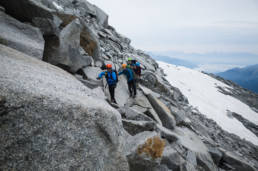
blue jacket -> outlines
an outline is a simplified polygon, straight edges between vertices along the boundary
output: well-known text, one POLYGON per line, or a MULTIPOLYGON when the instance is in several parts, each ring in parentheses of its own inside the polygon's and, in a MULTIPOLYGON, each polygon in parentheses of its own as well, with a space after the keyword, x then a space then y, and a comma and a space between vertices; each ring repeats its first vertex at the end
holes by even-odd
POLYGON ((106 82, 107 80, 108 85, 115 85, 117 82, 117 78, 116 73, 113 69, 111 72, 107 71, 101 72, 98 77, 101 78, 103 77, 101 76, 105 76, 106 78, 106 82))
POLYGON ((127 81, 130 82, 134 80, 134 77, 132 69, 128 68, 124 69, 122 70, 124 71, 119 72, 118 76, 119 75, 123 74, 126 75, 127 81))

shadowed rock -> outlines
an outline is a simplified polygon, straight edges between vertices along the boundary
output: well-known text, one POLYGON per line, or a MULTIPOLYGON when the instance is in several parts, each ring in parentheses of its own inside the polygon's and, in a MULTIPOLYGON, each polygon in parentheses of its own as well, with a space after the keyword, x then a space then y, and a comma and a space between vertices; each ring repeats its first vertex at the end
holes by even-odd
POLYGON ((69 24, 61 31, 59 36, 51 35, 53 36, 45 36, 46 41, 46 45, 44 53, 44 57, 43 60, 60 67, 73 73, 77 72, 80 69, 91 64, 91 59, 85 56, 81 55, 80 51, 80 24, 79 20, 75 20, 69 24))
POLYGON ((232 167, 237 171, 254 171, 256 170, 252 165, 250 162, 249 164, 247 160, 246 162, 243 158, 237 156, 237 155, 232 152, 227 151, 223 149, 219 149, 222 151, 223 155, 222 161, 228 164, 232 167))
POLYGON ((88 27, 86 23, 82 22, 82 27, 83 25, 80 35, 80 44, 83 49, 91 56, 92 56, 95 61, 100 60, 100 47, 99 42, 96 35, 94 33, 90 27, 88 27))
POLYGON ((128 107, 123 107, 119 109, 119 111, 125 119, 139 121, 154 121, 153 119, 138 111, 132 108, 128 107))
POLYGON ((41 60, 43 56, 44 46, 44 40, 42 34, 39 29, 32 26, 28 24, 21 23, 21 22, 9 16, 3 12, 0 11, 0 44, 3 44, 7 46, 15 49, 29 55, 41 60))
POLYGON ((153 130, 157 127, 156 126, 155 122, 151 121, 136 121, 123 119, 122 122, 123 120, 123 126, 124 128, 129 134, 134 135, 135 135, 142 132, 147 131, 155 131, 153 130))

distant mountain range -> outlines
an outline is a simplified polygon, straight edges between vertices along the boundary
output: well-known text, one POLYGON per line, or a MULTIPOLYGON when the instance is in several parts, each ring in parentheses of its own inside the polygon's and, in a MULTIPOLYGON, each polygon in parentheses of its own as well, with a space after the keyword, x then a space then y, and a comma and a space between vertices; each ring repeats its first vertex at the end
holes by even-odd
POLYGON ((197 68, 198 66, 197 64, 184 60, 176 58, 173 58, 168 56, 156 55, 152 53, 149 53, 151 57, 158 61, 160 61, 175 65, 182 66, 193 69, 193 68, 197 68))
POLYGON ((256 93, 258 93, 258 64, 255 65, 249 66, 248 66, 244 68, 235 68, 228 70, 224 72, 219 73, 215 74, 225 79, 231 80, 232 81, 247 89, 252 91, 256 93))

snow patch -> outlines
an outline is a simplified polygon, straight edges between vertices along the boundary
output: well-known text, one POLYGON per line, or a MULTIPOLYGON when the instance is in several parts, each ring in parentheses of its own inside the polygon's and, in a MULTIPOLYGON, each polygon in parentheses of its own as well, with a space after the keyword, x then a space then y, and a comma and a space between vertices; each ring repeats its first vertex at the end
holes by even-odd
POLYGON ((61 11, 64 11, 63 7, 59 5, 55 2, 53 2, 53 4, 55 7, 57 9, 61 11))
POLYGON ((161 68, 163 68, 166 75, 166 79, 170 82, 172 86, 179 88, 182 93, 188 98, 190 105, 196 108, 203 114, 217 122, 224 130, 234 134, 253 143, 253 144, 258 145, 258 137, 245 127, 241 122, 234 118, 228 116, 229 111, 237 113, 244 117, 244 118, 257 125, 258 125, 258 114, 254 111, 247 105, 243 103, 237 99, 231 96, 225 95, 218 90, 217 86, 230 89, 231 87, 209 76, 198 71, 179 66, 169 64, 162 62, 158 62, 161 68))

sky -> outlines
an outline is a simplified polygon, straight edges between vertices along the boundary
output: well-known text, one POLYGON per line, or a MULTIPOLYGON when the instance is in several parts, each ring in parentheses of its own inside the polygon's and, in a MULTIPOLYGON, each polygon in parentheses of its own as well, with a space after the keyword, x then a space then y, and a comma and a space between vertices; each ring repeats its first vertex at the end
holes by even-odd
MULTIPOLYGON (((134 47, 147 51, 155 52, 170 55, 176 52, 191 54, 207 54, 214 53, 237 54, 235 53, 250 54, 252 57, 252 62, 248 59, 244 60, 246 65, 258 61, 258 0, 158 0, 90 0, 88 1, 98 6, 106 12, 109 16, 109 24, 115 27, 117 31, 131 39, 134 47)), ((187 59, 183 54, 181 57, 187 59)), ((206 57, 210 59, 215 57, 206 57)))

